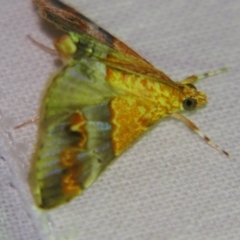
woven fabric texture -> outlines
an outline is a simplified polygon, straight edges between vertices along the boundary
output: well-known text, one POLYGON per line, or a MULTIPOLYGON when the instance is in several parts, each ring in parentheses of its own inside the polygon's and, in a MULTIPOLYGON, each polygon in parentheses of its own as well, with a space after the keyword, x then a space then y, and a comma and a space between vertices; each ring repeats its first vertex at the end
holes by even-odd
POLYGON ((50 74, 60 67, 56 62, 57 57, 43 51, 31 43, 26 37, 29 33, 33 38, 47 46, 52 46, 51 41, 58 33, 53 26, 41 20, 31 1, 4 0, 0 9, 0 24, 1 28, 0 41, 0 176, 0 240, 103 240, 110 239, 128 240, 132 239, 173 240, 219 240, 240 239, 240 154, 239 139, 240 105, 239 99, 240 61, 240 1, 234 0, 172 0, 121 0, 91 0, 72 0, 72 4, 83 13, 132 47, 149 61, 177 81, 187 76, 229 66, 229 72, 198 82, 197 87, 208 95, 208 106, 193 113, 185 114, 219 145, 230 152, 232 156, 230 160, 206 144, 182 123, 169 117, 159 123, 155 129, 120 157, 92 187, 81 196, 76 198, 71 202, 52 211, 38 211, 33 202, 28 183, 28 172, 36 138, 37 123, 30 124, 17 130, 13 127, 37 115, 43 90, 50 74))

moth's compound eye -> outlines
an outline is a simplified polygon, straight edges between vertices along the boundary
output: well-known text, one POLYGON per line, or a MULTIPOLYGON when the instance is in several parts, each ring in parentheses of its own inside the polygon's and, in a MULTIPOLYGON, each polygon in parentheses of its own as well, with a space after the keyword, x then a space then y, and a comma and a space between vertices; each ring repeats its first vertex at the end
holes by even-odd
POLYGON ((197 105, 197 100, 193 98, 190 97, 190 98, 185 99, 183 102, 183 106, 185 110, 191 111, 195 109, 197 105))
POLYGON ((196 87, 192 84, 188 83, 190 84, 186 84, 187 86, 191 88, 196 90, 196 87))

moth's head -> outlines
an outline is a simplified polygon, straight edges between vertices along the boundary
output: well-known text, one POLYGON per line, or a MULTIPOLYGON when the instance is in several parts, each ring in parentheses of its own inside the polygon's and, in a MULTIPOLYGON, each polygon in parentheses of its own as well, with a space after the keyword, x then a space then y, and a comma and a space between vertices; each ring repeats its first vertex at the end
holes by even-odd
POLYGON ((205 93, 198 91, 196 87, 192 84, 185 84, 183 88, 184 97, 182 103, 182 108, 185 110, 190 111, 195 110, 195 109, 204 105, 207 103, 207 97, 205 93))

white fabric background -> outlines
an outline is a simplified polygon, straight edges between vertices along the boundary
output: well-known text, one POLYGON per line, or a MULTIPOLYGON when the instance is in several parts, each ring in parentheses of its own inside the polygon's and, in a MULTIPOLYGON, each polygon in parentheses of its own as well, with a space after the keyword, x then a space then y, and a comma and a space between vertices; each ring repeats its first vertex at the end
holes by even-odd
POLYGON ((28 171, 36 137, 37 123, 31 124, 16 131, 13 127, 37 115, 41 94, 50 73, 57 69, 56 58, 33 45, 26 37, 27 33, 49 47, 55 34, 54 27, 42 23, 31 1, 1 0, 0 23, 1 28, 0 41, 0 216, 0 240, 50 240, 75 239, 79 240, 124 239, 197 239, 240 239, 240 195, 239 122, 240 104, 239 99, 240 89, 239 85, 240 75, 240 0, 147 0, 100 0, 75 0, 77 7, 90 18, 131 46, 147 59, 174 79, 179 80, 194 73, 200 73, 226 66, 230 68, 229 72, 197 83, 198 88, 207 93, 209 101, 207 107, 190 114, 184 114, 195 122, 201 129, 217 143, 232 154, 231 160, 210 147, 185 127, 183 123, 169 118, 163 121, 150 133, 119 158, 93 186, 81 196, 69 203, 52 211, 38 211, 34 206, 27 181, 28 171))

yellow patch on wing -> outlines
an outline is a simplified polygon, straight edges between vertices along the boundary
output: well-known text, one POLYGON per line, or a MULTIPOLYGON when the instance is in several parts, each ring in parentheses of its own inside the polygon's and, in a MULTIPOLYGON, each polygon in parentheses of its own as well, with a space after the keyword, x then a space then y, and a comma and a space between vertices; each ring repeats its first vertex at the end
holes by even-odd
POLYGON ((80 165, 76 166, 75 166, 67 170, 67 171, 62 178, 61 183, 62 187, 62 191, 64 195, 77 195, 81 193, 82 193, 83 190, 79 184, 78 179, 82 169, 80 165))
POLYGON ((181 90, 183 89, 178 86, 174 88, 170 85, 162 84, 156 81, 152 81, 143 76, 129 73, 108 67, 107 70, 107 74, 106 78, 110 85, 119 91, 119 96, 112 99, 110 104, 112 131, 112 141, 115 154, 118 155, 129 146, 153 124, 164 116, 171 114, 171 111, 178 110, 182 103, 184 96, 181 90))
POLYGON ((87 122, 84 116, 79 112, 77 112, 71 115, 69 120, 70 124, 70 130, 74 132, 77 132, 81 134, 81 139, 78 144, 79 148, 83 149, 84 148, 86 147, 87 141, 87 132, 85 127, 87 122))
POLYGON ((112 141, 115 154, 118 155, 132 143, 136 139, 143 133, 147 130, 147 129, 152 123, 152 118, 145 118, 145 115, 148 111, 147 107, 143 105, 143 103, 136 98, 128 97, 120 97, 118 98, 114 98, 111 102, 111 113, 112 135, 112 141))
POLYGON ((62 191, 64 195, 75 195, 80 194, 83 190, 79 184, 79 176, 82 172, 83 167, 81 163, 77 158, 78 153, 83 149, 86 147, 87 141, 87 133, 85 128, 86 124, 86 120, 84 116, 79 112, 75 112, 69 117, 70 128, 69 128, 72 133, 79 133, 79 136, 77 136, 78 141, 74 144, 74 146, 69 147, 61 152, 60 157, 60 164, 63 168, 65 172, 61 180, 62 191))
POLYGON ((66 149, 61 153, 60 158, 60 165, 63 167, 64 171, 63 178, 62 176, 61 183, 62 191, 64 195, 74 195, 79 194, 82 190, 82 189, 79 184, 78 179, 80 174, 81 174, 83 166, 82 165, 78 160, 77 162, 77 155, 80 150, 79 148, 73 147, 68 147, 70 148, 66 149))

